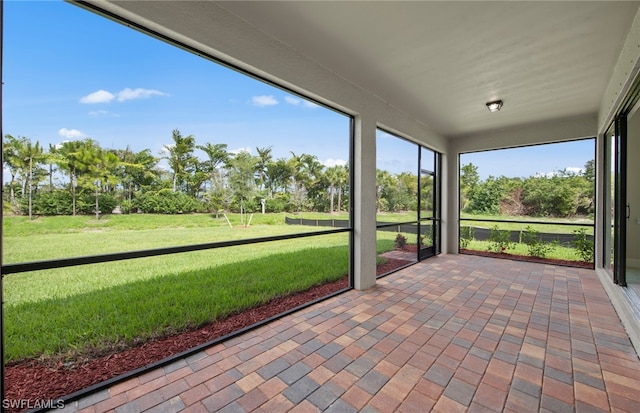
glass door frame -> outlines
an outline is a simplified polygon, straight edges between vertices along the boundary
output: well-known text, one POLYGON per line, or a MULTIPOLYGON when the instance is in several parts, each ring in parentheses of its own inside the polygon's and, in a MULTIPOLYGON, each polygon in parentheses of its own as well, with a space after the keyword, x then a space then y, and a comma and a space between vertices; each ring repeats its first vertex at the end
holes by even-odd
POLYGON ((421 145, 418 145, 418 163, 419 167, 418 176, 418 244, 418 261, 424 260, 440 253, 440 185, 441 165, 440 154, 421 145), (432 207, 432 212, 430 216, 422 216, 423 211, 422 202, 423 204, 422 191, 423 183, 422 181, 424 176, 429 176, 432 181, 431 201, 432 207), (423 232, 423 227, 428 228, 431 241, 430 245, 423 245, 421 238, 423 232), (434 156, 429 160, 423 158, 423 152, 431 152, 434 156), (423 165, 423 161, 428 164, 423 165))
POLYGON ((606 270, 611 272, 613 282, 623 287, 627 286, 626 276, 627 224, 628 217, 627 186, 627 111, 623 111, 617 115, 604 135, 604 189, 603 204, 604 220, 604 231, 603 266, 606 270))
POLYGON ((627 145, 627 118, 626 114, 621 114, 616 118, 615 125, 615 133, 614 140, 615 144, 614 161, 615 159, 614 170, 615 215, 614 224, 614 264, 613 268, 614 274, 614 282, 623 287, 627 285, 626 280, 626 235, 627 231, 626 222, 628 217, 627 210, 627 153, 626 149, 627 145))

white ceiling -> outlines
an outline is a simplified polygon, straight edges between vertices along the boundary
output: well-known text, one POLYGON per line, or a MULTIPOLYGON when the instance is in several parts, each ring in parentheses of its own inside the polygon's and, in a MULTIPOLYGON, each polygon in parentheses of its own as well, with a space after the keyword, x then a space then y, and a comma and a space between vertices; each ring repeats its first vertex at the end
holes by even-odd
MULTIPOLYGON (((596 114, 627 34, 639 6, 639 2, 482 2, 377 2, 297 1, 293 2, 231 1, 209 6, 223 8, 347 80, 370 92, 419 120, 444 136, 453 137, 499 128, 585 114, 596 114), (491 114, 485 106, 485 102, 502 98, 504 105, 502 112, 491 114)), ((190 25, 189 14, 206 12, 207 6, 200 2, 166 2, 157 3, 146 12, 144 6, 136 5, 136 13, 151 21, 158 21, 158 13, 175 17, 173 28, 190 25)), ((212 38, 205 43, 215 49, 216 39, 212 38)))

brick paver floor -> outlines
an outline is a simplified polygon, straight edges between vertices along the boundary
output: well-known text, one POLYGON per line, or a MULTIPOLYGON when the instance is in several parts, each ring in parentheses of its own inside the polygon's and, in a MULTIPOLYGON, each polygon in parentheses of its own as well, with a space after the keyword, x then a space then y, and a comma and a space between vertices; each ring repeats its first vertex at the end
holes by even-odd
POLYGON ((379 280, 375 288, 362 292, 353 290, 322 302, 172 364, 117 384, 66 406, 69 411, 96 412, 184 411, 193 412, 428 412, 596 412, 615 411, 640 413, 640 361, 594 271, 589 270, 471 256, 444 255, 429 259, 379 280))

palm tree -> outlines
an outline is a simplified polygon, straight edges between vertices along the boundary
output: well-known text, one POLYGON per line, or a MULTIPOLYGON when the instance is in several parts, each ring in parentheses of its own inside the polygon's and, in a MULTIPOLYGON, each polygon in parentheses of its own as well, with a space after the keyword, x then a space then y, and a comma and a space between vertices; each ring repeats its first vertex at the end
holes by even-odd
POLYGON ((334 211, 334 194, 338 179, 338 171, 337 173, 338 166, 334 166, 326 169, 325 176, 329 184, 329 191, 330 203, 329 212, 331 215, 334 211))
POLYGON ((85 172, 82 176, 82 180, 88 186, 94 188, 95 202, 95 210, 96 220, 98 220, 100 215, 99 202, 99 190, 106 191, 110 185, 117 183, 116 171, 119 165, 119 160, 117 155, 110 151, 102 149, 98 144, 86 145, 81 148, 79 152, 79 158, 83 165, 83 169, 85 172))
POLYGON ((216 182, 218 179, 220 174, 218 169, 219 165, 223 165, 227 163, 229 159, 229 155, 227 151, 227 144, 212 144, 208 142, 204 145, 198 145, 197 148, 205 152, 209 159, 201 164, 204 166, 202 168, 203 172, 208 173, 211 185, 211 190, 217 187, 216 182))
POLYGON ((343 165, 336 165, 336 184, 338 196, 337 205, 337 213, 341 212, 342 195, 345 190, 345 186, 348 186, 349 172, 348 167, 343 165))
POLYGON ((289 183, 291 182, 293 174, 293 169, 289 162, 285 158, 280 158, 275 161, 272 161, 267 164, 266 173, 270 196, 272 198, 275 191, 279 189, 287 193, 289 192, 289 183))
POLYGON ((264 148, 256 147, 257 154, 256 170, 259 176, 259 186, 262 191, 265 187, 265 179, 267 175, 266 172, 268 164, 271 162, 272 158, 271 151, 272 153, 272 147, 270 146, 264 148))
POLYGON ((134 191, 139 190, 142 186, 151 184, 158 176, 160 172, 155 169, 158 161, 151 153, 151 149, 145 149, 137 153, 133 152, 128 145, 125 150, 119 150, 111 151, 119 158, 119 167, 116 176, 120 179, 123 190, 126 194, 126 198, 130 201, 132 200, 134 191))
POLYGON ((49 144, 49 150, 45 156, 45 162, 48 166, 49 188, 49 192, 53 192, 54 188, 53 180, 53 176, 55 171, 54 165, 56 165, 58 157, 57 149, 55 144, 49 144))
POLYGON ((229 160, 229 184, 233 194, 240 203, 241 221, 244 222, 243 216, 245 203, 246 200, 250 199, 253 194, 255 186, 256 158, 246 151, 242 151, 237 153, 234 157, 229 160))
POLYGON ((19 172, 20 168, 19 153, 26 142, 26 138, 16 138, 9 134, 7 134, 3 143, 2 154, 3 163, 9 170, 11 176, 10 185, 10 202, 12 206, 15 206, 15 183, 16 177, 19 172))
POLYGON ((60 168, 68 173, 70 180, 70 189, 72 193, 72 213, 74 217, 76 214, 76 190, 78 178, 85 170, 86 166, 81 159, 81 152, 83 147, 90 147, 94 146, 94 141, 90 139, 86 139, 81 141, 66 141, 56 147, 56 153, 60 156, 55 160, 60 168))
POLYGON ((27 139, 24 145, 20 146, 18 150, 18 155, 23 183, 22 188, 23 198, 28 191, 28 209, 29 219, 32 220, 32 211, 34 167, 36 167, 43 159, 43 150, 38 141, 34 144, 29 140, 27 139))
POLYGON ((166 158, 172 171, 173 193, 177 191, 178 187, 188 190, 188 178, 191 172, 194 170, 197 159, 193 154, 195 146, 195 137, 191 135, 183 137, 178 129, 173 129, 172 134, 173 144, 168 144, 163 146, 168 154, 166 158))

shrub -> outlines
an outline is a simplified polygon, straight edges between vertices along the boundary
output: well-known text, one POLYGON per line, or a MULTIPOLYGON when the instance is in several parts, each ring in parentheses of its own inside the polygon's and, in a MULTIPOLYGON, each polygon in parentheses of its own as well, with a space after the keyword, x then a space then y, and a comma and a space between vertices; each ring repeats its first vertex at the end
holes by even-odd
POLYGON ((555 245, 541 241, 538 237, 538 232, 530 226, 527 226, 524 233, 522 235, 522 241, 527 245, 529 254, 530 256, 544 258, 551 252, 555 249, 555 245))
POLYGON ((475 228, 471 227, 472 226, 468 226, 466 227, 460 227, 460 238, 459 242, 460 248, 466 249, 469 245, 470 241, 474 239, 475 232, 475 228))
MULTIPOLYGON (((68 191, 58 190, 50 192, 39 192, 33 196, 32 203, 32 212, 37 215, 45 215, 49 216, 58 215, 72 215, 72 196, 68 191)), ((25 199, 20 205, 21 213, 25 214, 28 213, 28 201, 25 199)))
POLYGON ((577 251, 577 253, 583 261, 589 263, 593 262, 594 258, 594 244, 587 233, 585 228, 581 228, 573 231, 575 238, 573 242, 572 241, 574 247, 577 251))
POLYGON ((510 231, 506 230, 500 230, 497 225, 492 227, 490 231, 488 251, 495 252, 504 253, 507 249, 511 248, 510 231))
POLYGON ((156 192, 147 192, 138 196, 135 201, 135 205, 142 213, 171 214, 177 214, 197 212, 200 207, 199 202, 192 197, 186 194, 177 192, 173 192, 169 189, 163 189, 156 192))
MULTIPOLYGON (((77 213, 90 215, 95 214, 95 195, 87 193, 78 198, 76 207, 77 213)), ((109 194, 98 194, 98 207, 102 214, 110 214, 114 210, 117 205, 117 202, 113 195, 109 194)))
POLYGON ((120 204, 120 212, 123 214, 129 214, 134 211, 134 205, 133 201, 127 200, 123 200, 120 204))
POLYGON ((289 205, 289 194, 277 194, 274 198, 266 199, 266 205, 265 203, 266 212, 270 212, 275 213, 284 212, 290 210, 289 205))
POLYGON ((407 240, 406 237, 399 233, 398 233, 395 239, 395 247, 399 249, 403 249, 406 245, 407 244, 407 240))

